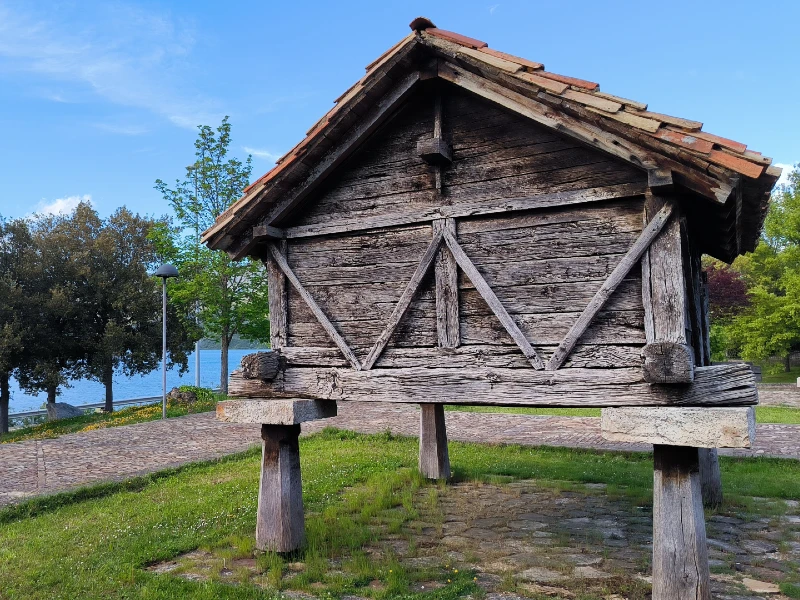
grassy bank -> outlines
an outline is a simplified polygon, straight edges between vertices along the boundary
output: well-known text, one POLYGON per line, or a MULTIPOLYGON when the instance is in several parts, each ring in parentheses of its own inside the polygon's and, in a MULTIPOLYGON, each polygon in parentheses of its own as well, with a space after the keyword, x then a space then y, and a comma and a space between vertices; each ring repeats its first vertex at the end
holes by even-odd
MULTIPOLYGON (((55 438, 65 434, 151 421, 162 418, 162 407, 160 403, 125 408, 111 413, 98 412, 76 417, 19 428, 5 434, 0 434, 0 443, 6 443, 24 440, 55 438)), ((167 407, 167 417, 174 417, 215 410, 216 404, 219 400, 226 399, 223 395, 215 394, 209 390, 200 388, 197 401, 191 403, 169 400, 167 407)))
MULTIPOLYGON (((259 453, 252 451, 220 461, 189 466, 171 472, 24 503, 0 512, 0 596, 7 600, 46 598, 277 598, 283 575, 301 560, 306 567, 289 586, 324 598, 355 594, 377 598, 456 598, 470 594, 480 597, 472 571, 457 572, 450 566, 414 568, 361 552, 363 545, 377 537, 399 535, 420 513, 419 498, 434 500, 438 486, 421 480, 416 471, 418 440, 384 435, 368 436, 330 430, 300 441, 309 549, 290 558, 266 553, 254 557, 262 576, 257 585, 243 578, 237 586, 229 583, 240 575, 235 571, 227 579, 214 575, 206 581, 189 581, 172 573, 156 574, 147 567, 199 548, 215 555, 214 574, 232 570, 238 561, 253 560, 253 536, 259 468, 259 453), (430 592, 414 591, 417 583, 434 579, 440 587, 430 592), (323 568, 332 558, 338 566, 333 572, 323 568)), ((555 448, 538 448, 450 443, 453 470, 458 481, 508 482, 517 479, 536 479, 538 485, 569 489, 572 484, 605 483, 609 493, 628 495, 638 504, 647 504, 652 491, 652 458, 645 454, 606 453, 555 448)), ((729 510, 753 504, 752 497, 800 499, 800 461, 721 458, 721 466, 729 510)))

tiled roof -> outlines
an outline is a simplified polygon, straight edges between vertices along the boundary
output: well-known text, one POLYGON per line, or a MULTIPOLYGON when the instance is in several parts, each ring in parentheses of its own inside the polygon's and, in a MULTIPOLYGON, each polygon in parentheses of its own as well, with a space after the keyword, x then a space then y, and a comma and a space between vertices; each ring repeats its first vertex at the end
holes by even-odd
MULTIPOLYGON (((412 32, 368 66, 366 74, 335 101, 334 107, 308 130, 306 137, 280 159, 274 168, 246 188, 243 197, 226 210, 203 235, 203 240, 214 246, 229 226, 250 209, 250 202, 269 190, 272 181, 303 157, 308 147, 320 137, 328 134, 327 127, 337 118, 337 114, 361 93, 382 66, 411 45, 418 44, 492 68, 517 82, 527 96, 554 107, 575 112, 593 118, 593 124, 639 143, 645 143, 655 152, 704 170, 712 176, 739 174, 758 181, 759 194, 767 193, 779 176, 780 169, 771 166, 771 159, 748 149, 744 144, 704 132, 699 122, 648 111, 646 104, 603 92, 598 83, 546 71, 543 64, 492 49, 485 42, 456 33, 437 28, 427 19, 420 17, 411 22, 412 32)), ((766 201, 760 200, 762 214, 766 208, 766 201)))

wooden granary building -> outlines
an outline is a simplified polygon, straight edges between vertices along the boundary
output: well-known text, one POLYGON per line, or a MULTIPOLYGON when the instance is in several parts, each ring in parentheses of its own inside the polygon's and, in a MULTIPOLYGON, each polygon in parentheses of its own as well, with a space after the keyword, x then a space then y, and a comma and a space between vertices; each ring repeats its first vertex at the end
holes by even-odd
POLYGON ((335 414, 335 401, 408 402, 422 404, 421 469, 433 478, 449 475, 442 404, 602 407, 611 409, 602 421, 610 436, 656 443, 654 598, 709 598, 702 506, 697 505, 698 448, 748 444, 757 394, 752 372, 744 365, 710 365, 707 294, 700 258, 704 253, 728 262, 755 247, 779 168, 743 144, 703 132, 701 123, 647 111, 647 105, 602 92, 596 83, 550 73, 541 64, 492 50, 484 42, 440 29, 422 17, 411 22, 412 33, 367 67, 366 73, 275 167, 256 182, 204 233, 204 242, 237 258, 251 256, 268 266, 272 353, 255 357, 231 377, 230 394, 252 399, 220 406, 221 419, 264 422, 264 468, 259 506, 259 546, 285 551, 302 544, 302 508, 296 452, 300 421, 335 414), (682 532, 668 526, 676 509, 684 515, 682 532))

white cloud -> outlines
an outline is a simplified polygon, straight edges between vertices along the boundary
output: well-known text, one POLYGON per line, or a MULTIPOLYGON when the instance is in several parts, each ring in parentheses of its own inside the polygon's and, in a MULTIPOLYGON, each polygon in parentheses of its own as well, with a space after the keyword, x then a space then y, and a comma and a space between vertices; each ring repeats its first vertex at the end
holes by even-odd
POLYGON ((496 4, 489 7, 489 11, 490 15, 493 15, 496 10, 500 5, 501 4, 496 4))
MULTIPOLYGON (((61 18, 56 22, 47 12, 35 13, 29 5, 13 10, 7 5, 0 4, 0 65, 5 72, 29 74, 43 78, 49 83, 57 81, 88 87, 93 93, 115 104, 148 110, 182 127, 195 128, 198 124, 218 122, 222 116, 215 102, 198 94, 183 76, 193 68, 189 60, 194 41, 191 25, 148 11, 116 2, 102 5, 92 11, 92 20, 86 19, 79 6, 74 6, 74 12, 57 11, 61 18)), ((58 102, 63 96, 59 94, 51 98, 58 102)))
POLYGON ((38 204, 34 212, 37 215, 58 215, 71 213, 77 207, 80 202, 86 202, 91 204, 91 195, 85 194, 80 196, 78 195, 65 197, 56 199, 50 202, 43 200, 38 204))
POLYGON ((773 165, 782 169, 783 169, 781 176, 776 183, 776 185, 784 185, 789 183, 788 176, 794 167, 794 165, 800 163, 800 161, 796 161, 794 164, 776 163, 773 165))
POLYGON ((279 153, 274 153, 266 150, 260 149, 244 146, 243 150, 249 154, 261 159, 267 160, 271 162, 275 162, 283 155, 279 153))

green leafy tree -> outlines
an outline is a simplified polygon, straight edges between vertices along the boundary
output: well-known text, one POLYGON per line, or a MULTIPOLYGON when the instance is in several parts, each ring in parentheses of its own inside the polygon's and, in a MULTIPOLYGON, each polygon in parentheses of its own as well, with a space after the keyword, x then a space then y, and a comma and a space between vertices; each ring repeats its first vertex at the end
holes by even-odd
POLYGON ((736 349, 743 359, 753 361, 761 361, 774 356, 783 356, 785 369, 789 371, 789 354, 800 347, 800 170, 796 167, 789 175, 789 183, 773 192, 762 238, 754 252, 738 258, 732 266, 740 273, 748 288, 749 306, 730 322, 722 333, 728 346, 736 349))
POLYGON ((25 292, 23 285, 29 275, 28 270, 34 255, 32 238, 27 222, 22 219, 7 221, 0 218, 0 434, 7 433, 9 428, 10 380, 12 374, 23 361, 26 348, 25 339, 30 337, 32 322, 25 317, 31 306, 30 300, 25 292))
MULTIPOLYGON (((85 272, 88 293, 86 299, 87 309, 94 317, 87 325, 85 375, 102 383, 105 388, 105 411, 113 412, 113 378, 115 373, 121 372, 128 376, 148 373, 159 367, 162 349, 161 306, 161 282, 150 274, 159 263, 155 245, 149 233, 157 224, 154 220, 137 215, 122 206, 93 232, 88 257, 91 268, 85 272)), ((178 366, 182 373, 188 369, 188 354, 200 333, 193 320, 173 302, 168 304, 167 342, 170 367, 178 366)), ((97 221, 97 213, 87 205, 77 208, 72 224, 79 229, 97 221)))
POLYGON ((15 373, 21 388, 29 393, 47 392, 47 403, 54 403, 60 389, 69 385, 69 380, 80 377, 85 354, 83 337, 86 333, 86 319, 92 317, 84 310, 87 293, 81 274, 87 250, 84 244, 87 238, 74 236, 69 225, 70 216, 52 215, 35 218, 29 223, 34 252, 34 256, 24 274, 17 282, 25 294, 26 302, 19 312, 30 326, 24 340, 25 351, 15 373))
POLYGON ((236 334, 253 341, 267 341, 269 337, 268 302, 266 279, 263 264, 247 259, 236 262, 223 252, 209 250, 200 244, 200 233, 211 226, 217 217, 242 195, 251 175, 251 157, 244 162, 228 155, 231 127, 227 116, 216 130, 208 126, 200 126, 195 146, 195 162, 186 168, 186 177, 183 181, 177 180, 173 189, 160 179, 156 181, 156 187, 174 210, 179 225, 177 229, 163 228, 153 234, 159 241, 159 251, 178 266, 181 276, 173 287, 173 296, 189 310, 195 309, 206 337, 219 341, 221 348, 221 386, 223 393, 227 393, 228 377, 228 352, 231 341, 236 334))

